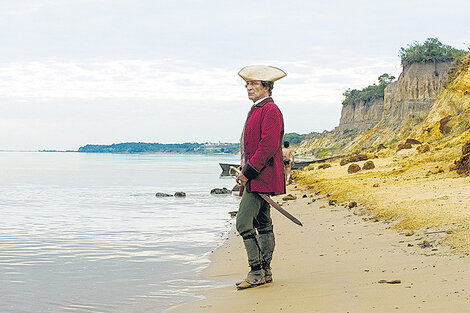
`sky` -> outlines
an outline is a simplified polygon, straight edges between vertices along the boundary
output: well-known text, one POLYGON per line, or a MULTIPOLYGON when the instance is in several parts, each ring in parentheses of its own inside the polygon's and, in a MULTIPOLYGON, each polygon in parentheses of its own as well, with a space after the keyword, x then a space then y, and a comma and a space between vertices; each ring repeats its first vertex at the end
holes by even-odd
POLYGON ((469 1, 465 0, 323 1, 170 0, 0 0, 0 150, 75 150, 86 144, 108 144, 124 142, 148 142, 171 143, 196 142, 238 142, 250 104, 243 81, 237 74, 242 67, 255 64, 270 65, 283 69, 288 75, 274 84, 273 98, 283 113, 286 132, 308 133, 331 130, 339 124, 344 90, 360 89, 377 82, 378 75, 388 73, 398 77, 401 71, 399 52, 400 48, 432 37, 460 49, 467 49, 470 44, 469 1))

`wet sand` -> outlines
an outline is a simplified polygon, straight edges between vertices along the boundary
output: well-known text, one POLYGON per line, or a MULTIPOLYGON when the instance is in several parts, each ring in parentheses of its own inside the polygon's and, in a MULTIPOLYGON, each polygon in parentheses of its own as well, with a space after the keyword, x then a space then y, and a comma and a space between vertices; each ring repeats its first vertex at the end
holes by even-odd
POLYGON ((233 284, 244 277, 249 269, 240 237, 233 233, 225 244, 216 250, 211 257, 212 263, 201 275, 205 278, 222 281, 227 287, 201 291, 205 299, 173 308, 168 312, 466 312, 470 311, 470 265, 468 256, 454 253, 450 247, 438 244, 447 234, 441 229, 422 228, 412 231, 398 231, 394 228, 396 220, 380 220, 372 216, 362 207, 348 208, 349 201, 330 205, 326 197, 320 197, 291 185, 287 192, 297 196, 296 200, 282 201, 280 197, 274 197, 287 210, 302 221, 305 227, 298 227, 273 209, 272 213, 276 237, 276 248, 272 263, 274 283, 238 292, 233 284))

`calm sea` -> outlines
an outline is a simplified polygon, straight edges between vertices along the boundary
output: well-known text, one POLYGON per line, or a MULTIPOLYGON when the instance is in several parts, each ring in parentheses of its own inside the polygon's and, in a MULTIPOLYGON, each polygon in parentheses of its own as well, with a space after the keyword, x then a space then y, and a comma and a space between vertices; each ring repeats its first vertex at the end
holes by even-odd
POLYGON ((217 286, 215 282, 199 280, 196 273, 208 264, 207 255, 221 243, 232 225, 228 212, 237 209, 238 197, 231 195, 210 195, 210 190, 217 187, 233 188, 234 180, 228 177, 220 177, 219 162, 237 163, 240 157, 228 155, 176 155, 158 154, 124 155, 109 154, 0 152, 0 312, 160 312, 171 306, 195 299, 193 289, 217 286), (155 192, 173 193, 181 190, 188 195, 184 198, 155 198, 155 192))

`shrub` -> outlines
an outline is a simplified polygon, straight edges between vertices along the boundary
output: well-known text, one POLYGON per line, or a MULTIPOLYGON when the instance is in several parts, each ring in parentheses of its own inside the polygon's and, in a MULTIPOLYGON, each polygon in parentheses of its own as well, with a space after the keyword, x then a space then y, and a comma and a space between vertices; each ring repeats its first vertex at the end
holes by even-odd
POLYGON ((400 51, 401 63, 403 67, 410 65, 414 63, 437 62, 451 62, 455 60, 463 58, 467 53, 466 51, 457 49, 449 45, 445 45, 440 42, 437 38, 428 38, 423 44, 416 42, 407 46, 407 48, 401 47, 400 51))

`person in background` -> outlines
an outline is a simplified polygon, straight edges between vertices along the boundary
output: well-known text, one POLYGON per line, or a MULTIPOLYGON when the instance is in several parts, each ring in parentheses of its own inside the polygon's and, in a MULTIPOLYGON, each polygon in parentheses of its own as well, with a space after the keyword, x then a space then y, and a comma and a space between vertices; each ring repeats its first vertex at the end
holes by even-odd
POLYGON ((245 289, 272 282, 271 262, 275 245, 275 241, 270 213, 270 206, 259 194, 277 195, 285 193, 285 183, 282 158, 282 141, 284 133, 284 125, 282 113, 274 102, 272 96, 273 82, 287 75, 283 71, 275 67, 254 65, 245 67, 238 73, 246 82, 248 97, 253 103, 247 117, 241 138, 240 146, 241 154, 241 173, 237 174, 237 181, 242 184, 241 193, 242 197, 240 202, 236 220, 236 229, 243 239, 250 269, 246 279, 236 284, 238 289, 245 289))
POLYGON ((293 169, 294 163, 294 155, 290 148, 289 147, 289 143, 288 141, 284 141, 284 148, 282 148, 283 161, 284 167, 284 173, 286 184, 287 185, 291 183, 292 182, 291 177, 292 167, 293 169))

